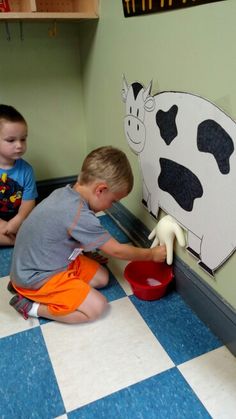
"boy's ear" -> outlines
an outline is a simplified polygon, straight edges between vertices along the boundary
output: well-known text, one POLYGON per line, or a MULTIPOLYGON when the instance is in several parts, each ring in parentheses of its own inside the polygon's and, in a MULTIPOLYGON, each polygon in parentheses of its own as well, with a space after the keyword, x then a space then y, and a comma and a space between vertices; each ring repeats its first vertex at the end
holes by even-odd
POLYGON ((106 182, 102 182, 98 184, 97 183, 95 190, 96 195, 99 196, 100 194, 108 189, 108 184, 107 186, 106 182))

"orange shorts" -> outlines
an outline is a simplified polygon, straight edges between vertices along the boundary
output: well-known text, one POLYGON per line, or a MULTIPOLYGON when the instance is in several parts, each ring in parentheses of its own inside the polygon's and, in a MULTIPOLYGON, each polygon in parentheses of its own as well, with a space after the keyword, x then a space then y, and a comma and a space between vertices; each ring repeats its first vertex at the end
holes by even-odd
POLYGON ((92 279, 100 267, 99 263, 94 260, 80 254, 68 267, 66 271, 60 272, 50 277, 46 283, 39 289, 36 290, 21 288, 14 285, 14 287, 18 293, 33 301, 47 305, 49 312, 54 315, 66 315, 76 310, 86 298, 91 288, 89 283, 92 279))

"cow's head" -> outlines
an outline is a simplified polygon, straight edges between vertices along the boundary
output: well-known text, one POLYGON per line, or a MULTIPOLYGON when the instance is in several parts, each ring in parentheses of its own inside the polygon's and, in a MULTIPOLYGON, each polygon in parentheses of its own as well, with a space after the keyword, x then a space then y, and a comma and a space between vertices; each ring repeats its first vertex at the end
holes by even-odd
POLYGON ((145 145, 146 135, 146 128, 144 122, 145 111, 149 112, 153 110, 155 106, 155 102, 153 98, 150 94, 152 83, 151 81, 146 89, 141 83, 135 82, 130 85, 128 85, 124 76, 123 77, 123 83, 122 96, 123 100, 126 104, 126 115, 124 119, 124 127, 125 133, 128 143, 130 147, 136 154, 140 153, 143 149, 145 145))

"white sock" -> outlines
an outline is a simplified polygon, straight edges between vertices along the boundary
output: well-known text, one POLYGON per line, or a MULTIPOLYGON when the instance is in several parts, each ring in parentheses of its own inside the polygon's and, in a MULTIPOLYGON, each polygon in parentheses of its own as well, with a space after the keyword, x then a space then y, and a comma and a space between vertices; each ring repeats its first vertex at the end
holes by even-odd
POLYGON ((39 303, 34 302, 31 308, 28 313, 28 314, 30 317, 34 317, 38 318, 39 317, 37 313, 38 312, 39 304, 39 303))

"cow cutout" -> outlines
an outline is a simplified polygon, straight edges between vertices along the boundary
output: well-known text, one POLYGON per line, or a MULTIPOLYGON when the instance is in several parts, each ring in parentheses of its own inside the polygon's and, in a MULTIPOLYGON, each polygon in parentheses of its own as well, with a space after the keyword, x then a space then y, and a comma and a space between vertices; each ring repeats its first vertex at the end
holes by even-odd
POLYGON ((232 255, 236 247, 236 224, 234 218, 236 207, 236 196, 235 192, 236 176, 236 123, 220 109, 207 100, 196 95, 183 92, 160 92, 152 96, 151 92, 152 82, 146 87, 138 82, 128 84, 124 77, 123 82, 122 98, 126 105, 126 114, 124 118, 124 129, 126 138, 132 151, 138 155, 143 181, 143 202, 150 214, 157 218, 159 208, 175 218, 178 222, 188 233, 187 242, 187 250, 198 259, 199 266, 212 276, 217 269, 232 255))

